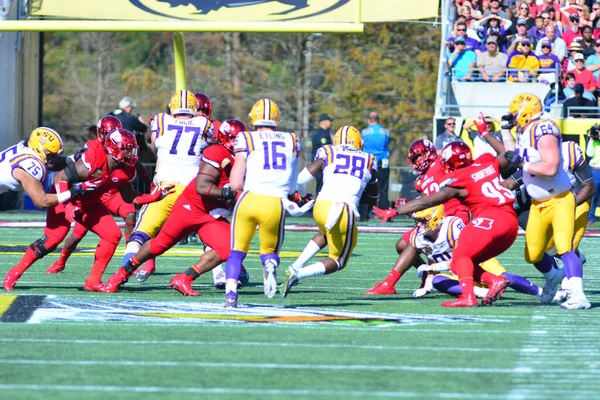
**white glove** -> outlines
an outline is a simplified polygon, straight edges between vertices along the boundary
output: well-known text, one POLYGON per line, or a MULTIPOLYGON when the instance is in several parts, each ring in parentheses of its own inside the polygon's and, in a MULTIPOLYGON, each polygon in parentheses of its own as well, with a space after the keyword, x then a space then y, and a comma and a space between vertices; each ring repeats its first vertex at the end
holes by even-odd
POLYGON ((423 274, 427 272, 431 272, 432 270, 431 266, 426 264, 421 264, 417 269, 417 273, 419 278, 422 278, 423 274))
POLYGON ((423 287, 423 288, 416 289, 413 293, 413 298, 418 298, 423 297, 430 293, 430 291, 427 287, 423 287))

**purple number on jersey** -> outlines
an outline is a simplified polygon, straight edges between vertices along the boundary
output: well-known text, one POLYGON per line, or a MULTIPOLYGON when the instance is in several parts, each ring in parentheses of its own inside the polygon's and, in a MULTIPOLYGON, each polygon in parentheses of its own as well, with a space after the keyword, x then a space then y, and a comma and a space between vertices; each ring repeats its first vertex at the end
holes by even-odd
POLYGON ((277 141, 271 142, 263 142, 264 158, 264 163, 263 168, 266 170, 274 169, 275 170, 286 170, 286 157, 285 153, 278 152, 277 149, 280 148, 285 148, 286 145, 285 142, 277 141))

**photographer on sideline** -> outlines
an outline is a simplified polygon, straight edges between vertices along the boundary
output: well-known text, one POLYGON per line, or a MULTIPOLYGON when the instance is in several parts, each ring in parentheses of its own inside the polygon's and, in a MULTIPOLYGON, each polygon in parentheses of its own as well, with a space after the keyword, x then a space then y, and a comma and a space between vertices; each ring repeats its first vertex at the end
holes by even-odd
POLYGON ((588 141, 586 149, 586 155, 589 159, 589 164, 591 168, 595 190, 595 194, 592 198, 588 220, 588 225, 593 227, 596 220, 595 212, 596 210, 598 200, 600 196, 600 125, 595 124, 587 131, 588 141))

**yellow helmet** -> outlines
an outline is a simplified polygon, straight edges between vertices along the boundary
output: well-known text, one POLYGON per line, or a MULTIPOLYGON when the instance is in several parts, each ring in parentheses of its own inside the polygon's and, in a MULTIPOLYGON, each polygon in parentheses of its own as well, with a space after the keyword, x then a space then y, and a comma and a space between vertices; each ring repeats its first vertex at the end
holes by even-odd
POLYGON ((413 213, 412 217, 414 218, 416 222, 420 225, 428 232, 432 231, 443 221, 444 217, 444 212, 443 205, 438 205, 433 207, 413 213))
POLYGON ((249 115, 251 122, 253 127, 263 126, 277 128, 280 120, 280 113, 279 108, 275 102, 267 98, 265 98, 256 102, 253 106, 249 115))
POLYGON ((358 150, 362 150, 363 146, 363 142, 361 134, 355 127, 346 125, 338 129, 334 136, 333 141, 333 145, 346 145, 354 147, 358 150))
POLYGON ((188 115, 195 116, 196 113, 199 106, 197 100, 195 96, 191 91, 185 90, 181 90, 173 94, 169 103, 170 112, 172 116, 179 115, 188 115))
POLYGON ((514 115, 520 128, 524 127, 533 120, 539 117, 543 112, 541 101, 537 96, 529 93, 517 95, 510 103, 509 112, 514 115))
POLYGON ((40 159, 45 163, 49 161, 54 157, 61 154, 63 150, 63 144, 60 135, 53 129, 46 127, 41 127, 34 129, 30 135, 28 142, 28 147, 33 150, 40 159))

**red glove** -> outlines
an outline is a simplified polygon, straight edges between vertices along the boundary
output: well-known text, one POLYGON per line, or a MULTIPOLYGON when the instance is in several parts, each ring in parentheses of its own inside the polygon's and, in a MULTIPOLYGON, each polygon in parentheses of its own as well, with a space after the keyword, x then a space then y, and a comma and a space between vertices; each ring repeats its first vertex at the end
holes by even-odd
POLYGON ((78 216, 80 215, 81 211, 80 207, 76 206, 69 202, 70 203, 65 203, 64 207, 65 213, 65 218, 71 223, 73 223, 78 216))
POLYGON ((396 200, 394 204, 394 208, 398 208, 401 205, 403 205, 407 203, 407 199, 405 198, 400 198, 396 200))
POLYGON ((373 210, 375 219, 381 219, 382 224, 386 222, 390 219, 398 215, 395 209, 391 208, 387 209, 388 210, 383 210, 375 206, 374 205, 373 210))
POLYGON ((155 202, 161 200, 168 195, 175 192, 173 185, 169 185, 161 188, 153 193, 136 196, 135 200, 138 205, 143 205, 155 202))
POLYGON ((480 112, 479 117, 473 121, 478 131, 482 136, 483 137, 489 133, 487 129, 487 126, 483 112, 480 112))

